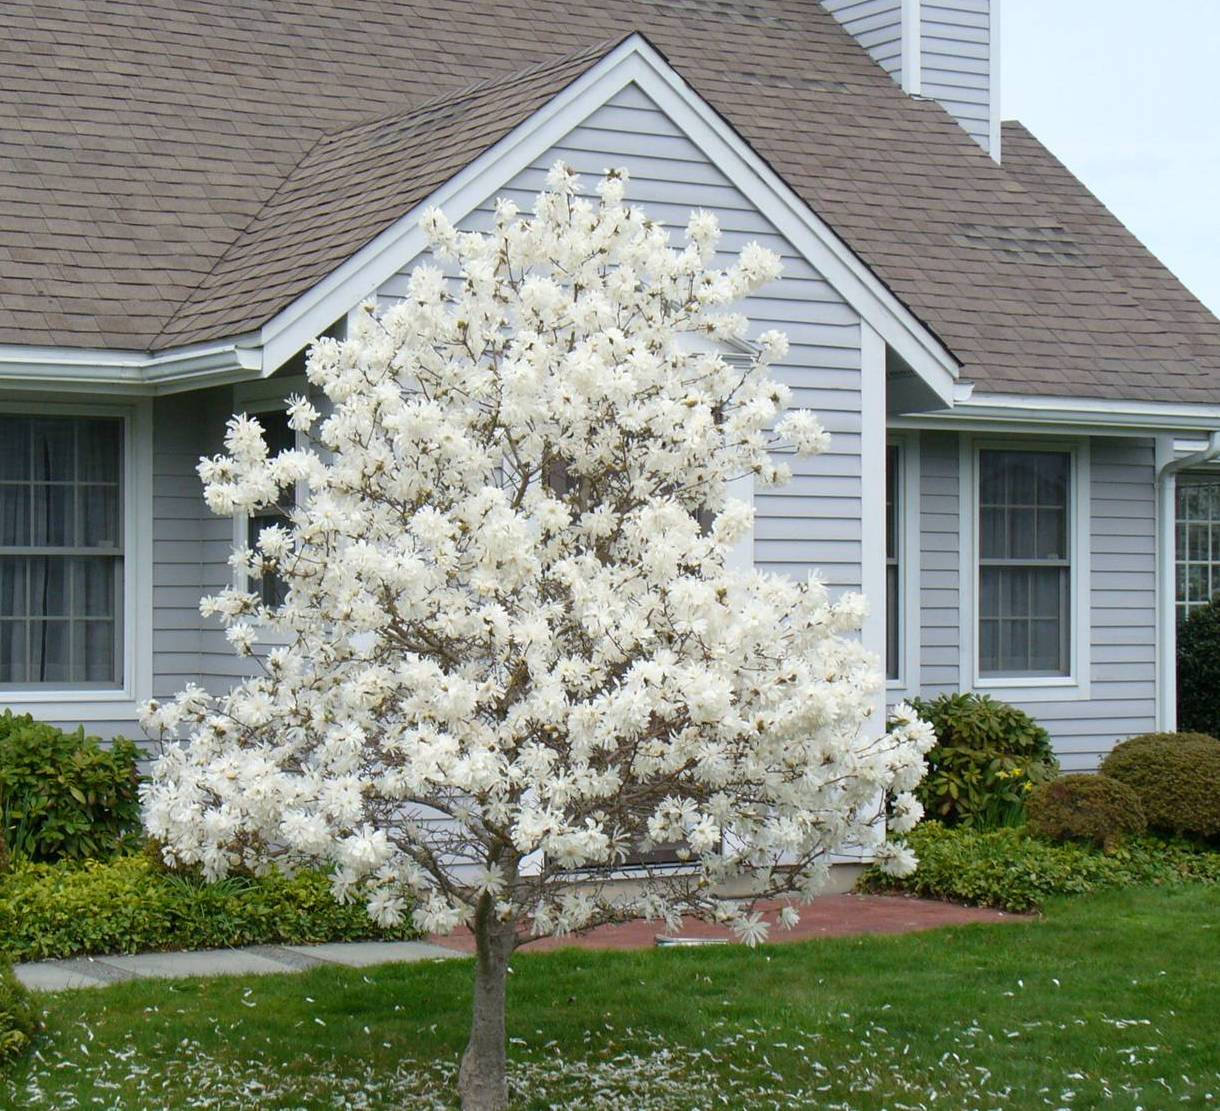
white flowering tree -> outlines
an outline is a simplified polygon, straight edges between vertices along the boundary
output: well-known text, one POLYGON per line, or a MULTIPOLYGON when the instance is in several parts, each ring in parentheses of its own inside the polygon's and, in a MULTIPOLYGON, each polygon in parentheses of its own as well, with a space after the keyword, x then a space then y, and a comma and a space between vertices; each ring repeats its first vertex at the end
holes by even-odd
MULTIPOLYGON (((219 877, 232 869, 325 864, 340 898, 360 897, 380 924, 410 919, 425 933, 469 927, 478 941, 472 1031, 458 1081, 466 1110, 506 1106, 505 1011, 507 961, 522 942, 643 916, 674 927, 683 913, 716 919, 753 944, 768 932, 757 899, 810 900, 825 879, 833 850, 866 837, 887 804, 899 831, 920 817, 912 795, 932 732, 907 711, 889 733, 868 730, 881 676, 856 636, 865 605, 855 594, 832 600, 821 583, 728 569, 726 555, 751 527, 753 509, 726 494, 735 475, 767 487, 789 477, 771 453, 782 442, 805 454, 823 449, 827 437, 809 412, 786 412, 790 392, 765 370, 788 350, 783 335, 763 334, 752 366, 732 368, 714 349, 747 327, 728 307, 780 274, 778 257, 753 244, 727 269, 715 268, 718 223, 706 212, 692 214, 683 247, 671 247, 667 230, 624 202, 625 173, 608 173, 589 200, 570 171, 557 164, 530 218, 501 201, 490 233, 458 233, 438 211, 426 218, 433 253, 450 268, 416 267, 406 297, 379 317, 369 306, 343 341, 319 340, 308 359, 308 379, 326 399, 324 418, 307 399, 292 399, 289 422, 311 445, 269 457, 258 421, 242 415, 229 422, 224 453, 199 465, 210 508, 227 515, 281 503, 292 526, 263 529, 255 550, 234 553, 239 580, 274 573, 288 586, 286 600, 274 608, 237 586, 203 601, 255 674, 220 698, 190 686, 173 701, 145 707, 145 728, 168 741, 145 794, 147 828, 171 860, 219 877), (635 863, 660 845, 675 851, 684 869, 635 863), (637 882, 615 885, 612 872, 630 862, 637 882)), ((894 871, 911 867, 909 851, 891 842, 877 852, 894 871)))

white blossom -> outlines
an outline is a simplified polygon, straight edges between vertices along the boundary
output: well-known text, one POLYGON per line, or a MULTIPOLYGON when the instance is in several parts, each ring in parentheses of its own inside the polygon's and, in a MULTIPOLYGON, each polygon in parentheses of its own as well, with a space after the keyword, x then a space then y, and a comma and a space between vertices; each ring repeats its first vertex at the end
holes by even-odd
MULTIPOLYGON (((921 813, 911 796, 934 736, 906 707, 886 734, 870 728, 884 682, 857 634, 868 607, 860 595, 833 596, 821 581, 728 568, 728 552, 750 530, 752 508, 727 496, 731 479, 751 474, 757 487, 783 482, 789 470, 773 453, 823 451, 828 438, 812 413, 786 412, 791 392, 765 369, 788 355, 782 334, 758 336, 759 358, 743 371, 706 347, 750 332, 737 304, 780 275, 779 257, 755 243, 719 268, 720 230, 710 213, 694 212, 681 242, 626 199, 627 172, 612 170, 589 199, 573 171, 558 164, 528 217, 501 200, 490 232, 464 233, 435 209, 422 219, 436 260, 414 269, 401 302, 352 314, 346 339, 321 338, 308 355, 309 396, 290 399, 289 420, 306 445, 271 458, 256 417, 230 420, 223 452, 199 464, 209 507, 224 515, 302 500, 287 525, 265 528, 255 550, 235 552, 234 567, 256 576, 273 568, 289 589, 282 605, 230 587, 202 603, 250 669, 250 677, 216 698, 195 687, 141 707, 146 730, 184 743, 167 746, 144 792, 146 825, 172 859, 218 876, 240 866, 320 864, 330 869, 337 896, 363 899, 375 919, 442 933, 473 922, 481 906, 520 940, 640 915, 675 924, 685 912, 725 921, 751 945, 768 933, 752 899, 724 904, 725 890, 812 899, 840 846, 862 842, 891 802, 896 828, 910 828, 921 813), (662 845, 675 845, 687 867, 678 875, 642 867, 633 886, 574 883, 662 845)), ((877 856, 890 871, 914 866, 905 846, 885 844, 877 856)))

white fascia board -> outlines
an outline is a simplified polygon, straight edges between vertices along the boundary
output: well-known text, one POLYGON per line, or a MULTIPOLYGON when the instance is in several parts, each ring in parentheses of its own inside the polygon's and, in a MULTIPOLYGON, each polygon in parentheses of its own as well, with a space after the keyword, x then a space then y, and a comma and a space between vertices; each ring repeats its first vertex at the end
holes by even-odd
POLYGON ((78 392, 84 388, 101 393, 149 396, 260 375, 263 365, 262 352, 242 338, 151 353, 97 349, 0 345, 0 385, 19 388, 78 392))
POLYGON ((981 393, 976 390, 948 410, 891 417, 889 423, 894 428, 923 428, 1006 425, 1036 427, 1051 426, 1083 432, 1210 431, 1220 427, 1220 406, 1082 398, 1042 397, 981 393))
POLYGON ((934 390, 945 403, 951 405, 958 367, 956 360, 851 250, 734 131, 640 35, 633 35, 484 153, 264 326, 261 335, 265 373, 269 373, 426 249, 420 218, 429 208, 440 207, 455 224, 563 138, 593 112, 629 84, 637 84, 773 223, 777 230, 934 390))

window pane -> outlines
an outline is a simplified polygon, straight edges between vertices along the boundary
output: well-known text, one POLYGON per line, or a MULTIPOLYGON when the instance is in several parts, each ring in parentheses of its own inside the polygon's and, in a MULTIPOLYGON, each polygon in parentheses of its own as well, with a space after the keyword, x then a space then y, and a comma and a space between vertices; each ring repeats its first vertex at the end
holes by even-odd
POLYGON ((117 486, 83 485, 78 488, 80 501, 81 521, 79 544, 85 547, 116 548, 120 545, 119 490, 117 486))
POLYGON ((0 482, 17 481, 28 481, 30 477, 30 423, 28 418, 4 415, 0 415, 0 482))
POLYGON ((26 639, 27 625, 22 621, 0 620, 0 682, 11 683, 22 683, 28 681, 26 653, 26 639))
POLYGON ((64 683, 70 681, 69 650, 70 622, 66 620, 39 620, 31 623, 30 630, 31 681, 45 683, 64 683))
POLYGON ((62 419, 47 419, 31 421, 32 459, 32 469, 29 477, 36 481, 71 482, 75 476, 75 421, 62 419))
POLYGON ((114 616, 116 587, 115 576, 116 568, 115 561, 107 558, 83 558, 72 561, 73 589, 73 616, 104 617, 109 618, 114 616))
POLYGON ((899 655, 900 649, 898 596, 899 598, 899 572, 896 564, 888 564, 886 570, 886 618, 887 632, 886 651, 887 677, 893 679, 899 678, 899 655))
MULTIPOLYGON (((258 592, 263 603, 268 606, 277 606, 283 604, 287 597, 288 590, 286 582, 277 574, 265 574, 255 583, 251 584, 250 589, 258 592)), ((264 529, 272 526, 291 527, 288 518, 279 514, 270 514, 263 516, 251 517, 248 522, 247 544, 252 550, 256 549, 259 536, 264 529)))
POLYGON ((17 485, 0 485, 0 545, 9 546, 24 546, 30 544, 30 488, 27 484, 17 485))
POLYGON ((113 621, 90 621, 77 623, 74 637, 76 652, 74 675, 87 682, 100 683, 113 681, 115 671, 114 655, 115 651, 115 627, 113 621))
POLYGON ((80 482, 119 484, 121 426, 116 420, 90 420, 81 422, 79 437, 79 452, 77 462, 77 478, 80 482))
POLYGON ((256 414, 255 417, 264 430, 264 439, 267 445, 269 455, 274 456, 285 450, 290 450, 296 447, 296 433, 289 427, 287 411, 282 410, 275 410, 256 414))
POLYGON ((887 446, 886 502, 886 558, 897 559, 897 515, 898 449, 894 446, 887 446))
POLYGON ((32 516, 31 545, 36 546, 62 547, 76 544, 74 492, 72 485, 37 485, 32 488, 32 516))

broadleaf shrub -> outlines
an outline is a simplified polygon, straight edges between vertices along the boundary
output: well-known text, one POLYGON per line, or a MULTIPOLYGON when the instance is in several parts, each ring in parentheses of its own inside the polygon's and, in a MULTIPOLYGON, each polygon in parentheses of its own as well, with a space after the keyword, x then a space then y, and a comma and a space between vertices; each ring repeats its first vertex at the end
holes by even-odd
POLYGON ((7 960, 0 956, 0 1069, 26 1053, 30 1048, 34 1038, 41 1028, 41 1017, 31 995, 17 980, 7 960))
POLYGON ((1220 599, 1216 599, 1195 610, 1177 628, 1177 691, 1178 725, 1182 731, 1220 736, 1220 599))
POLYGON ((942 695, 933 700, 913 699, 911 704, 921 718, 931 723, 937 735, 937 745, 927 754, 928 772, 916 791, 929 817, 951 825, 987 828, 1019 823, 1024 816, 1025 799, 1032 787, 1053 777, 1059 771, 1048 732, 1024 711, 985 695, 962 693, 942 695))
POLYGON ((1103 773, 1128 785, 1139 797, 1149 828, 1170 834, 1208 838, 1220 837, 1220 740, 1208 735, 1193 733, 1151 733, 1130 738, 1115 747, 1100 766, 1103 773))
POLYGON ((1220 853, 1198 844, 1152 837, 1132 838, 1110 854, 1081 843, 1055 843, 1032 836, 1023 828, 984 830, 949 828, 936 821, 926 821, 905 837, 920 861, 914 874, 898 879, 870 867, 861 878, 860 888, 873 891, 900 891, 920 896, 1020 912, 1036 909, 1053 897, 1089 894, 1111 888, 1192 883, 1220 884, 1220 853))
POLYGON ((136 745, 121 737, 104 746, 81 728, 70 734, 25 715, 0 714, 0 816, 11 856, 37 861, 107 858, 135 843, 140 831, 139 777, 136 745))
POLYGON ((316 871, 303 871, 294 876, 233 877, 213 883, 159 869, 142 853, 104 862, 41 864, 18 863, 0 882, 0 951, 15 961, 160 950, 201 949, 258 944, 304 944, 371 939, 405 939, 416 935, 409 925, 385 930, 372 922, 363 903, 336 903, 327 877, 316 871))
POLYGON ((1071 774, 1037 786, 1027 799, 1027 827, 1030 833, 1055 841, 1085 841, 1107 851, 1115 850, 1127 836, 1144 834, 1147 825, 1138 796, 1128 785, 1107 776, 1095 774, 1071 774))

